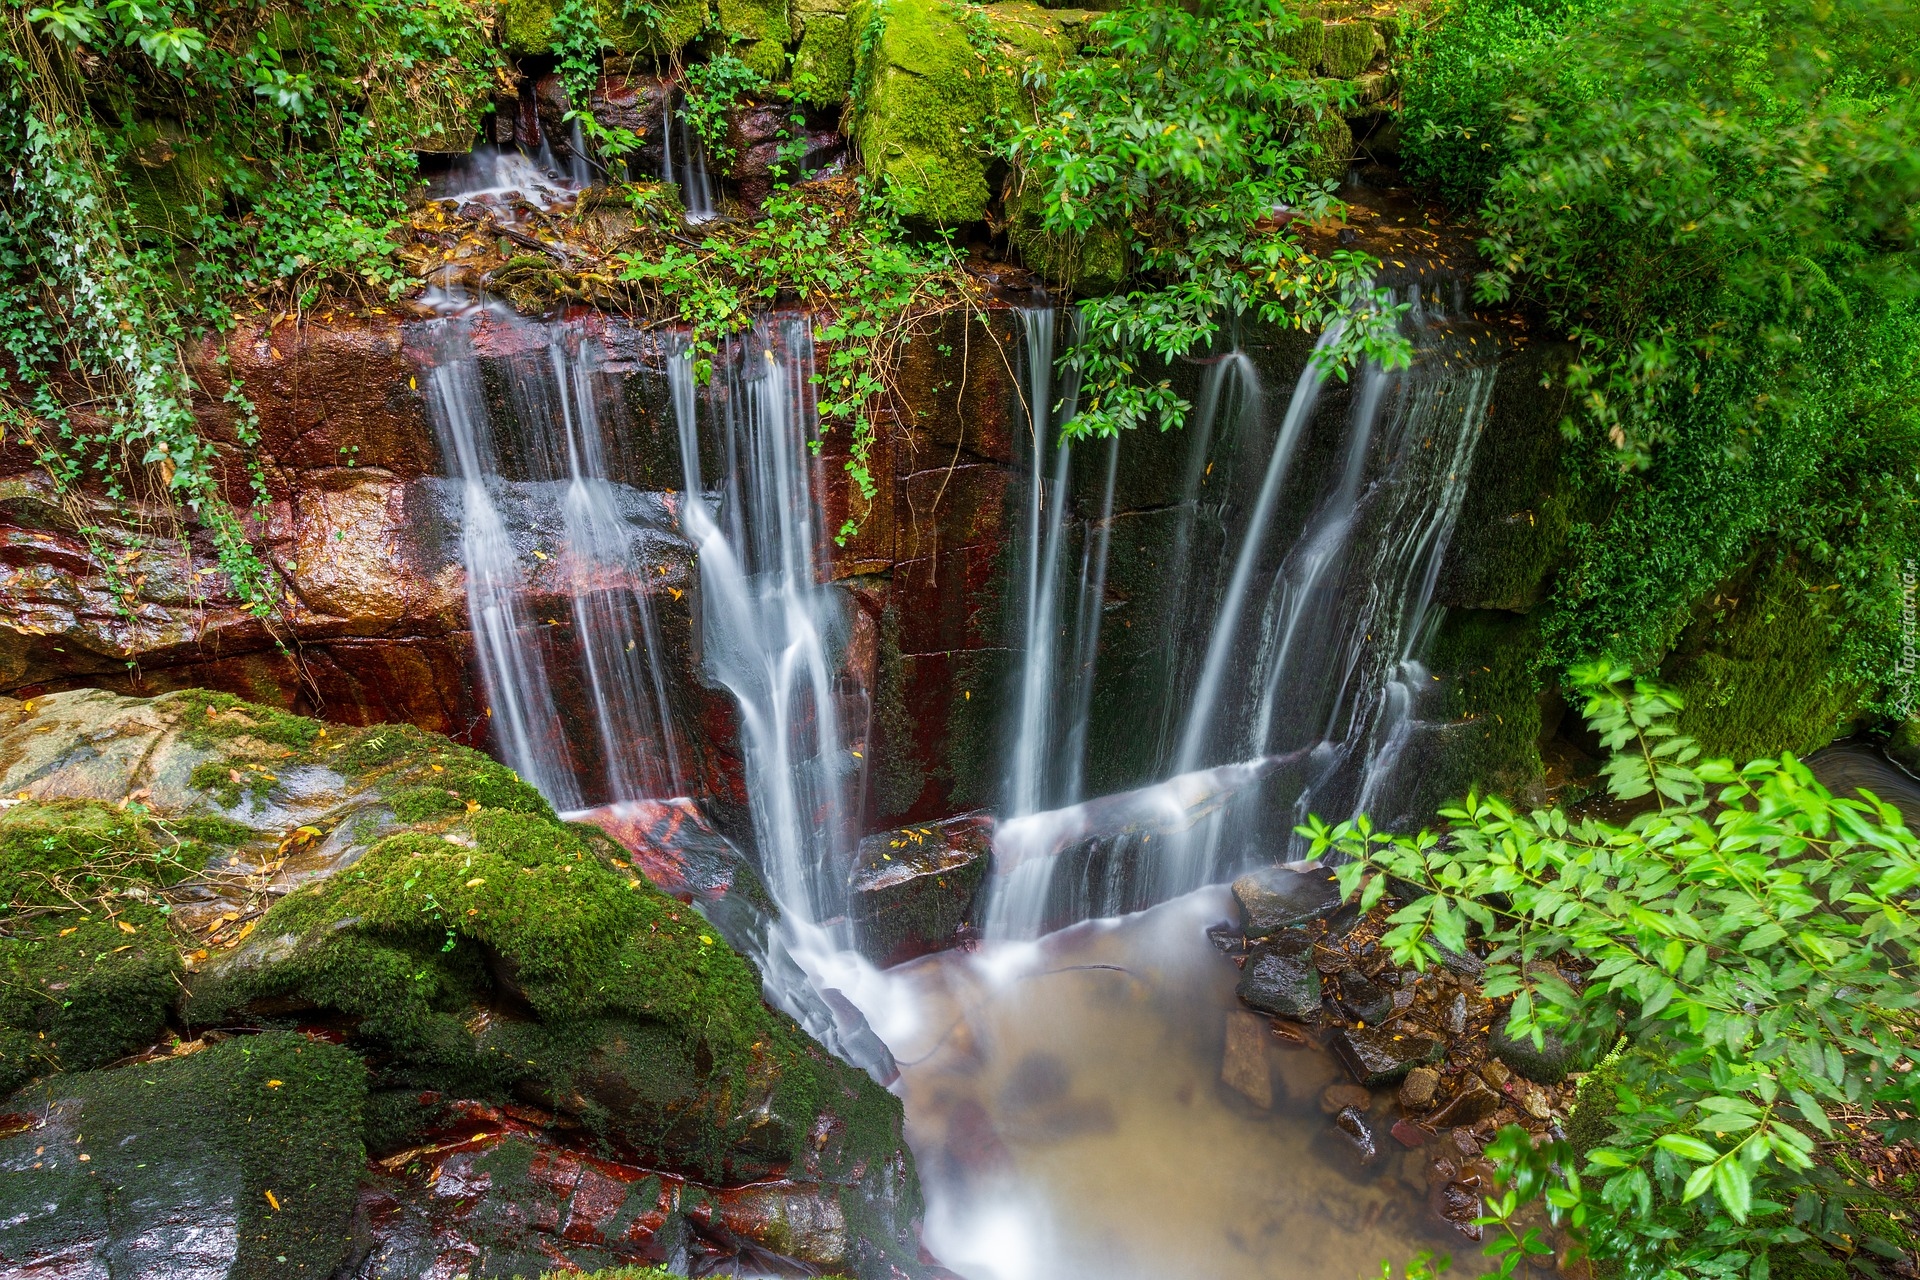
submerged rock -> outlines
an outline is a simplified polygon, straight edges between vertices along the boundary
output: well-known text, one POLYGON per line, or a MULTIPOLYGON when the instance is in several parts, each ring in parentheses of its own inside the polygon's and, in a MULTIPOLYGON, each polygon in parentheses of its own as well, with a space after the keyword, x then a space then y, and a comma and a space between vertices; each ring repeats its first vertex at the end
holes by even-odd
POLYGON ((1268 1051, 1271 1038, 1265 1018, 1234 1009, 1227 1016, 1221 1081, 1259 1108, 1271 1108, 1274 1098, 1268 1051))
POLYGON ((1377 1088, 1400 1081, 1415 1067, 1435 1063, 1445 1054, 1446 1045, 1442 1040, 1384 1028, 1343 1028, 1334 1033, 1331 1046, 1357 1082, 1369 1088, 1377 1088))
POLYGON ((990 864, 994 821, 984 813, 974 813, 923 826, 906 827, 868 837, 859 846, 851 878, 852 911, 857 947, 878 965, 888 966, 952 947, 968 939, 975 926, 976 903, 990 864))
POLYGON ((1442 1108, 1426 1120, 1435 1130, 1474 1125, 1499 1109, 1503 1102, 1502 1096, 1488 1087, 1477 1075, 1465 1075, 1458 1091, 1442 1108))
POLYGON ((1341 900, 1336 879, 1331 871, 1297 871, 1279 867, 1269 867, 1244 875, 1233 882, 1232 891, 1240 910, 1244 930, 1249 938, 1260 938, 1328 916, 1339 908, 1341 900))
POLYGON ((1281 934, 1250 948, 1236 991, 1240 999, 1252 1008, 1281 1017, 1300 1019, 1311 1017, 1321 1008, 1321 976, 1314 962, 1311 940, 1303 933, 1281 934))
POLYGON ((1361 1111, 1353 1107, 1347 1107, 1336 1116, 1336 1127, 1349 1139, 1358 1155, 1363 1166, 1373 1163, 1378 1158, 1378 1148, 1372 1131, 1361 1111))

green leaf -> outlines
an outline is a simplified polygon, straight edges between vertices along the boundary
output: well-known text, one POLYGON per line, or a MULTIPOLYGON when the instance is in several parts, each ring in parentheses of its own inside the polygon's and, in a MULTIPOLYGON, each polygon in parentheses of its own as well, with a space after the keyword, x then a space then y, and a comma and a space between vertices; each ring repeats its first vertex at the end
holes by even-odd
POLYGON ((1682 1133, 1668 1133, 1660 1136, 1656 1143, 1658 1147, 1693 1162, 1712 1161, 1719 1159, 1720 1152, 1714 1147, 1698 1138, 1682 1133))
POLYGON ((1752 1201, 1750 1172, 1742 1162, 1729 1159, 1714 1165, 1714 1188, 1723 1206, 1737 1222, 1744 1224, 1749 1216, 1752 1201))

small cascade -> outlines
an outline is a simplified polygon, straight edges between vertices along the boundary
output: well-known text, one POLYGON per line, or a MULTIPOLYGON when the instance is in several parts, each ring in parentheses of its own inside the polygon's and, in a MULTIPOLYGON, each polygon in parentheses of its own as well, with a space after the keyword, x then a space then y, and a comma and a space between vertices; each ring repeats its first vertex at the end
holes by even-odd
POLYGON ((669 373, 686 483, 680 520, 698 547, 704 660, 708 674, 733 694, 740 708, 752 822, 762 869, 781 908, 808 923, 830 922, 844 916, 858 766, 843 735, 835 667, 848 627, 843 598, 819 583, 822 516, 815 497, 813 361, 810 330, 802 318, 767 323, 729 345, 717 364, 716 417, 725 462, 722 476, 702 476, 692 364, 685 351, 669 358, 669 373))
POLYGON ((497 308, 477 306, 435 323, 436 356, 428 378, 430 415, 460 494, 462 542, 470 610, 492 733, 504 759, 563 812, 591 803, 673 796, 685 788, 682 749, 674 733, 659 633, 646 583, 649 546, 665 522, 658 499, 613 482, 607 473, 595 370, 601 359, 597 344, 559 324, 544 327, 534 353, 500 358, 510 418, 495 422, 471 339, 476 325, 529 325, 497 308), (563 596, 566 610, 570 617, 536 616, 536 601, 563 596), (561 711, 576 701, 559 693, 563 681, 586 703, 587 717, 561 711))
POLYGON ((661 180, 679 187, 687 221, 694 223, 709 222, 716 214, 714 189, 705 164, 704 150, 686 122, 683 110, 684 91, 676 87, 668 93, 661 122, 662 156, 661 180))
MULTIPOLYGON (((1330 326, 1323 334, 1299 376, 1273 447, 1259 494, 1242 539, 1240 550, 1218 611, 1176 760, 1176 772, 1194 771, 1209 746, 1209 737, 1229 666, 1235 655, 1239 621, 1292 460, 1328 374, 1317 357, 1337 336, 1337 326, 1330 326)), ((1229 376, 1239 380, 1237 402, 1256 415, 1260 408, 1260 385, 1257 370, 1246 354, 1237 351, 1225 361, 1229 376)), ((1224 387, 1219 393, 1224 399, 1228 393, 1224 387)))
POLYGON ((497 472, 479 369, 463 349, 466 334, 460 322, 444 321, 440 360, 428 375, 428 403, 443 456, 449 461, 460 491, 462 554, 466 571, 469 614, 493 739, 505 762, 561 810, 579 808, 580 796, 564 741, 553 733, 559 717, 533 627, 521 604, 523 585, 520 558, 495 499, 497 472))

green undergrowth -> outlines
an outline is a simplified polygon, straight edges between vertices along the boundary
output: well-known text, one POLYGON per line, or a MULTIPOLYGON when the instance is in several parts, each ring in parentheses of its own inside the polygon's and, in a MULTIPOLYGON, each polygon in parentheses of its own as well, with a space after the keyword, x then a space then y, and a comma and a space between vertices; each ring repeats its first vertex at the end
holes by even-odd
POLYGON ((1919 691, 1902 660, 1902 573, 1920 557, 1920 476, 1912 464, 1920 434, 1920 32, 1903 4, 1871 0, 1805 7, 1750 0, 1453 0, 1412 36, 1401 64, 1405 165, 1485 226, 1480 300, 1523 305, 1575 346, 1572 364, 1551 376, 1570 404, 1562 429, 1572 442, 1565 485, 1579 511, 1541 628, 1543 664, 1552 670, 1604 656, 1647 669, 1678 647, 1690 696, 1689 728, 1715 749, 1754 755, 1807 746, 1858 709, 1902 719, 1919 691), (1806 586, 1826 593, 1814 611, 1741 584, 1777 553, 1790 553, 1806 586), (1786 676, 1803 694, 1766 688, 1786 676))

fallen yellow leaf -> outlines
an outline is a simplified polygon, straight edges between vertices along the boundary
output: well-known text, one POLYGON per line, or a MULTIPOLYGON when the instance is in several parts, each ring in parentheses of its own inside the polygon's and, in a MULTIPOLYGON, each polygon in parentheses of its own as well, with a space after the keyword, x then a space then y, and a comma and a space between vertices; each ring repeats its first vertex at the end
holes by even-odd
POLYGON ((477 877, 466 881, 465 888, 474 888, 483 885, 486 880, 482 877, 477 877))
POLYGON ((283 1081, 276 1079, 269 1079, 266 1083, 266 1087, 276 1089, 283 1085, 283 1081))
POLYGON ((123 920, 117 920, 116 924, 125 933, 132 934, 137 932, 137 927, 130 924, 123 920))
POLYGON ((269 1189, 264 1192, 265 1196, 273 1210, 279 1211, 281 1207, 280 1203, 272 1190, 269 1189))

